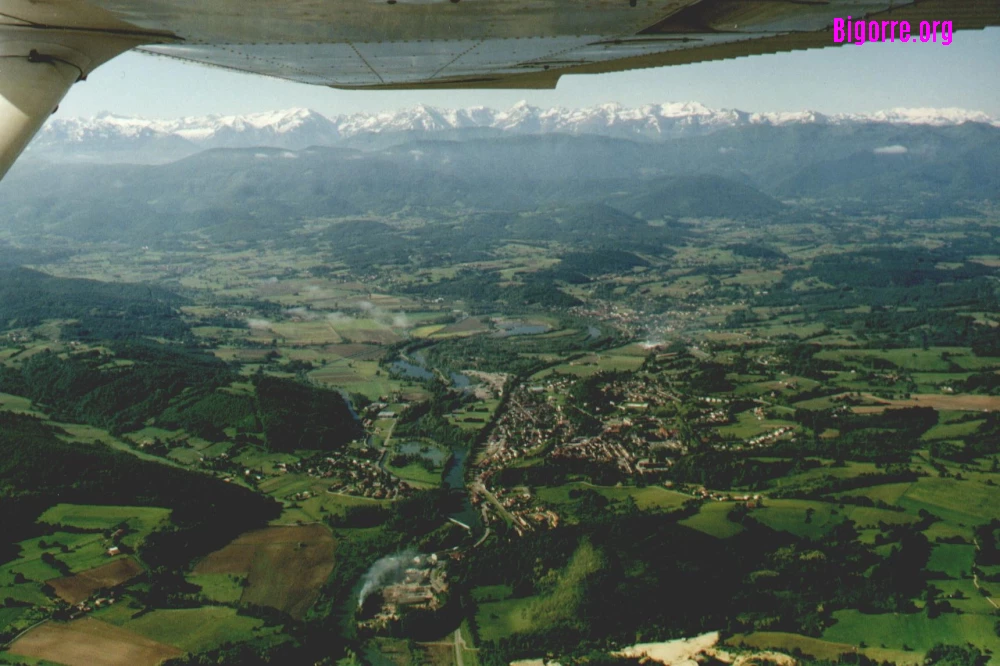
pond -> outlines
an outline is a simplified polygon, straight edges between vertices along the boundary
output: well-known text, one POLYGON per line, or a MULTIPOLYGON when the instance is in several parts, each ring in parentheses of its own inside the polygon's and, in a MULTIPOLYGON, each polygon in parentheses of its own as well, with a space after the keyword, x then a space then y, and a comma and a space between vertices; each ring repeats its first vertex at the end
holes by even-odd
MULTIPOLYGON (((390 364, 391 371, 404 377, 423 381, 432 379, 436 376, 434 372, 428 368, 426 359, 422 352, 418 351, 412 355, 412 361, 401 359, 394 361, 390 364)), ((458 389, 468 389, 472 384, 472 380, 466 375, 450 371, 449 375, 453 386, 458 389)))
POLYGON ((418 455, 429 461, 436 466, 444 465, 449 456, 449 452, 438 447, 417 441, 409 441, 395 446, 396 452, 407 455, 418 455))

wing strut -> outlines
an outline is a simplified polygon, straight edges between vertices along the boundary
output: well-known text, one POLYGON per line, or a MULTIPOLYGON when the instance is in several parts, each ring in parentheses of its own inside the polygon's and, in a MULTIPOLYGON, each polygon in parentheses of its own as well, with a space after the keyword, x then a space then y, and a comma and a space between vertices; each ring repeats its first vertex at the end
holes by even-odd
POLYGON ((121 53, 150 40, 128 35, 110 35, 99 31, 43 29, 31 26, 0 25, 0 179, 4 175, 54 110, 73 84, 84 79, 93 69, 121 53))

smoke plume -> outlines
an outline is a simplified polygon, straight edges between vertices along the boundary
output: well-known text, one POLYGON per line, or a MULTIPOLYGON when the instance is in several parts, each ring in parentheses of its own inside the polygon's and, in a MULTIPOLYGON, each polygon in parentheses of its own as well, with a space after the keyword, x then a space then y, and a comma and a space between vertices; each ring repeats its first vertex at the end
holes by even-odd
POLYGON ((389 556, 381 558, 374 563, 362 579, 363 585, 359 594, 358 607, 362 607, 366 598, 374 591, 405 579, 405 570, 412 565, 413 561, 419 554, 416 550, 408 549, 408 550, 389 556))

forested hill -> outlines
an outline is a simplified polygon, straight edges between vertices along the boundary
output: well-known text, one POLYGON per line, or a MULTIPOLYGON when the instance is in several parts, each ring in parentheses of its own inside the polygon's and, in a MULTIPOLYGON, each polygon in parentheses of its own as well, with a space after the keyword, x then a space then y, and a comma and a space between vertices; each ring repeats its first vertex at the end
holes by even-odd
POLYGON ((178 308, 190 301, 165 289, 148 285, 59 278, 26 268, 0 268, 0 329, 29 328, 47 321, 59 321, 62 339, 102 343, 103 349, 86 348, 66 354, 44 351, 0 368, 0 391, 29 398, 60 421, 89 423, 118 434, 141 429, 145 423, 155 421, 185 429, 198 436, 215 441, 225 439, 225 428, 264 434, 263 444, 272 448, 333 449, 360 435, 360 429, 341 394, 283 379, 257 378, 254 392, 238 396, 220 390, 240 378, 234 370, 214 356, 189 345, 191 333, 178 308), (175 341, 167 344, 153 339, 175 341))
POLYGON ((36 247, 28 248, 16 246, 0 240, 0 273, 6 274, 8 270, 22 265, 43 263, 49 261, 59 261, 69 256, 71 252, 62 248, 57 249, 49 247, 43 248, 36 247))
POLYGON ((36 518, 47 508, 59 502, 162 507, 172 509, 171 521, 176 529, 156 539, 158 547, 143 555, 151 565, 163 564, 177 566, 222 545, 242 531, 276 518, 280 512, 280 505, 270 498, 206 475, 148 461, 103 446, 64 442, 59 439, 60 431, 30 416, 0 411, 0 503, 3 507, 3 521, 6 540, 16 542, 32 529, 36 518))
POLYGON ((240 432, 264 432, 263 444, 272 449, 287 450, 294 448, 331 450, 361 435, 361 430, 340 393, 278 378, 256 377, 253 381, 256 391, 238 396, 222 389, 239 378, 227 365, 207 353, 154 343, 121 343, 114 345, 114 355, 91 350, 66 356, 44 351, 36 354, 16 368, 0 368, 0 391, 27 397, 62 421, 89 423, 120 434, 140 429, 148 422, 182 428, 193 434, 215 442, 227 438, 223 430, 230 427, 240 432))
POLYGON ((728 217, 757 219, 774 217, 786 211, 787 207, 771 197, 750 186, 715 176, 702 175, 669 179, 659 183, 650 183, 645 190, 615 204, 631 213, 637 213, 648 219, 660 219, 666 217, 728 217))
POLYGON ((45 351, 35 354, 18 366, 0 368, 0 391, 26 397, 62 421, 89 423, 119 433, 141 428, 143 423, 167 408, 171 400, 187 390, 209 390, 232 381, 232 371, 213 357, 202 353, 151 343, 115 344, 115 352, 110 354, 95 350, 65 355, 45 351))
POLYGON ((147 336, 177 339, 186 335, 189 329, 179 315, 177 307, 189 303, 187 299, 162 288, 140 284, 102 282, 93 280, 60 278, 22 267, 0 266, 0 328, 31 327, 52 319, 66 321, 65 330, 73 338, 89 340, 109 340, 147 336))

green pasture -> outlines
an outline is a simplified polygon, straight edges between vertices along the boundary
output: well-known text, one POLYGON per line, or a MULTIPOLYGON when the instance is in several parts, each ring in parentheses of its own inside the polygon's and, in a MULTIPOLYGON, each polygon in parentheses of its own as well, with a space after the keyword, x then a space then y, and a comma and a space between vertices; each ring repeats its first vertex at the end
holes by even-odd
POLYGON ((793 499, 766 499, 762 508, 755 509, 751 513, 752 517, 775 530, 784 531, 803 537, 818 538, 847 518, 844 512, 831 503, 793 499), (813 511, 807 518, 808 510, 813 511))
POLYGON ((699 509, 698 513, 679 522, 680 524, 718 538, 728 538, 743 532, 744 528, 739 524, 728 520, 728 513, 734 509, 735 504, 731 502, 707 502, 699 509))
POLYGON ((1000 487, 987 485, 973 481, 960 481, 950 478, 922 477, 915 482, 898 501, 899 505, 915 512, 923 508, 953 523, 971 525, 983 523, 997 517, 1000 504, 1000 487))
POLYGON ((936 544, 931 552, 931 556, 926 568, 930 571, 945 573, 952 578, 958 579, 971 575, 975 554, 975 549, 974 545, 954 544, 936 544))
POLYGON ((531 608, 540 599, 539 595, 522 598, 491 602, 477 603, 476 619, 481 641, 492 641, 507 637, 513 634, 531 631, 534 627, 531 617, 531 608))
POLYGON ((122 541, 133 546, 137 540, 161 526, 169 519, 170 510, 156 507, 137 507, 106 505, 57 504, 46 511, 39 518, 37 522, 91 530, 108 530, 125 522, 129 532, 122 541))
POLYGON ((497 602, 509 599, 513 592, 513 588, 509 585, 492 585, 488 586, 481 586, 473 588, 471 592, 472 597, 478 603, 493 602, 497 602))
POLYGON ((125 622, 123 627, 157 641, 178 647, 186 651, 197 652, 213 649, 225 643, 236 643, 251 640, 265 633, 272 633, 274 629, 265 629, 263 620, 240 615, 231 607, 209 606, 200 608, 156 610, 125 622))
POLYGON ((201 593, 210 601, 223 604, 237 603, 244 591, 243 578, 230 574, 200 574, 190 576, 189 580, 201 588, 201 593))
POLYGON ((960 439, 973 434, 984 421, 980 420, 973 420, 955 423, 938 423, 923 434, 922 440, 941 440, 960 439))
POLYGON ((904 614, 900 613, 866 614, 856 610, 834 611, 835 624, 824 631, 822 638, 829 641, 858 645, 862 642, 874 645, 885 645, 888 649, 901 650, 907 647, 918 653, 924 653, 937 643, 956 644, 968 643, 1000 653, 1000 640, 995 631, 995 617, 982 615, 946 613, 930 620, 925 613, 904 614))
POLYGON ((22 397, 0 392, 0 410, 32 415, 45 418, 45 415, 33 409, 32 403, 29 399, 22 397))
POLYGON ((442 467, 436 472, 431 472, 418 463, 414 462, 402 467, 394 466, 387 462, 386 469, 395 475, 411 484, 421 487, 435 487, 440 485, 442 480, 441 477, 442 467))
POLYGON ((599 486, 584 482, 576 482, 563 485, 537 488, 536 494, 539 501, 552 506, 558 511, 559 507, 574 505, 577 500, 570 497, 570 490, 593 490, 613 502, 622 502, 629 498, 633 499, 640 510, 662 510, 678 508, 691 499, 689 495, 669 490, 659 486, 638 487, 618 486, 599 486))
POLYGON ((732 437, 743 440, 772 431, 777 428, 786 425, 797 425, 790 421, 774 419, 759 419, 754 415, 752 409, 738 414, 736 423, 718 427, 717 432, 723 437, 732 437))
POLYGON ((624 371, 630 372, 638 369, 644 361, 644 357, 633 355, 619 355, 602 353, 600 354, 588 354, 578 359, 557 365, 532 375, 531 380, 537 380, 555 374, 571 375, 579 377, 589 377, 601 372, 624 371))

